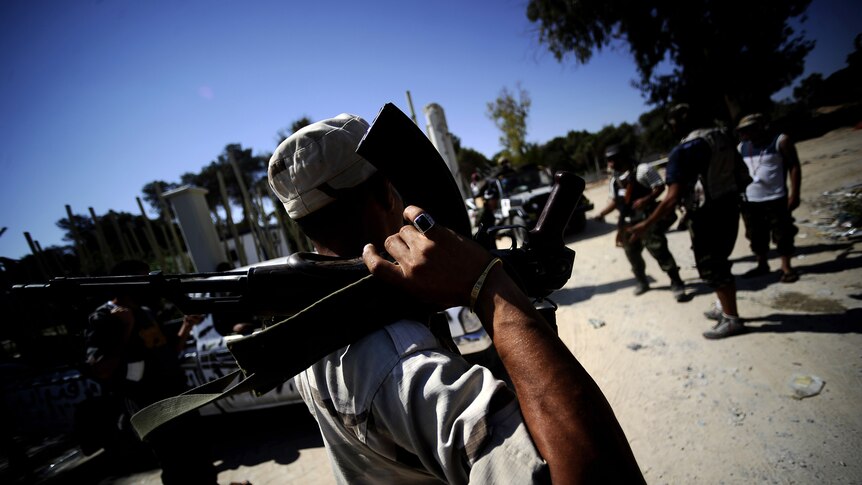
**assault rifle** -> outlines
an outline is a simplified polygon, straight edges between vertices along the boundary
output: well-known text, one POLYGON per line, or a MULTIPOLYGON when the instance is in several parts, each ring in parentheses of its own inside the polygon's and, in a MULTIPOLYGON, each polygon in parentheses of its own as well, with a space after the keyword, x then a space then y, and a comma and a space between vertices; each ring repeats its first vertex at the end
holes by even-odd
MULTIPOLYGON (((310 253, 295 253, 281 263, 260 265, 244 271, 167 275, 157 271, 145 276, 90 277, 55 278, 45 284, 14 285, 12 293, 56 301, 75 301, 84 297, 130 295, 165 297, 185 314, 218 314, 235 317, 258 316, 285 317, 284 321, 243 338, 231 341, 228 346, 241 370, 240 383, 233 385, 236 376, 230 375, 144 410, 132 420, 142 437, 168 420, 231 393, 250 391, 264 393, 300 372, 324 356, 399 318, 425 319, 434 311, 371 276, 361 259, 332 258, 310 253)), ((421 206, 440 223, 469 238, 470 228, 463 201, 446 164, 424 134, 399 110, 388 103, 380 112, 356 151, 376 167, 391 181, 407 203, 421 206)), ((504 267, 528 295, 540 301, 565 284, 571 276, 575 253, 564 244, 563 232, 584 189, 584 180, 572 173, 559 171, 555 176, 552 192, 534 228, 530 229, 522 246, 503 249, 487 248, 504 262, 504 267)), ((490 233, 500 228, 481 228, 490 233)))
MULTIPOLYGON (((56 277, 46 283, 17 285, 12 288, 13 293, 22 296, 72 304, 86 298, 110 298, 119 294, 140 296, 143 301, 157 296, 169 300, 184 314, 223 314, 242 318, 255 316, 286 317, 294 315, 311 304, 369 274, 361 259, 332 258, 312 253, 294 253, 281 263, 260 265, 246 270, 213 273, 165 274, 160 271, 140 276, 56 277)), ((583 189, 583 180, 567 171, 555 174, 555 184, 544 210, 522 246, 503 249, 487 248, 502 260, 507 270, 519 283, 527 295, 539 299, 562 287, 570 278, 575 254, 563 242, 563 231, 583 189)), ((484 228, 491 233, 506 228, 484 228)))
MULTIPOLYGON (((78 302, 84 297, 112 297, 119 293, 166 298, 185 314, 219 313, 240 316, 291 316, 329 294, 369 274, 360 259, 329 258, 309 253, 298 253, 277 264, 267 264, 245 270, 219 273, 165 274, 157 271, 144 276, 83 277, 60 277, 43 284, 15 285, 12 290, 16 294, 59 302, 78 302)), ((408 204, 420 205, 439 223, 467 237, 472 237, 463 201, 452 176, 436 149, 412 121, 392 104, 385 104, 356 151, 374 165, 390 180, 408 204)), ((575 253, 564 245, 563 232, 584 189, 584 181, 573 173, 559 172, 555 175, 553 190, 536 224, 521 247, 497 249, 488 234, 477 235, 476 240, 492 241, 489 250, 502 259, 507 270, 530 297, 543 298, 563 286, 570 279, 575 253)), ((489 233, 504 229, 491 227, 479 229, 489 233)))

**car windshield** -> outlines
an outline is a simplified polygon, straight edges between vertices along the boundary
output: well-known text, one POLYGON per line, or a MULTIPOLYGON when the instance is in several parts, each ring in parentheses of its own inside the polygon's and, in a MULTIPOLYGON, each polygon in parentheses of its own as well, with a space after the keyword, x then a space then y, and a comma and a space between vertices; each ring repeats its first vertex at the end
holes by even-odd
POLYGON ((543 171, 537 170, 532 170, 509 175, 501 180, 503 191, 508 195, 512 195, 525 192, 552 184, 552 180, 550 176, 543 171))

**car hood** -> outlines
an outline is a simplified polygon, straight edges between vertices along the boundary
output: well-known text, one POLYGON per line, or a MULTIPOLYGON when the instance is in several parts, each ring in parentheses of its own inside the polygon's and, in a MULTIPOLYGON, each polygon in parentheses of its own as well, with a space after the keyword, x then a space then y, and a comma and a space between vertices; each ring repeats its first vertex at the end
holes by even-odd
POLYGON ((522 205, 533 198, 539 196, 543 196, 549 194, 552 190, 553 186, 548 186, 544 187, 540 187, 524 192, 520 192, 516 194, 508 195, 507 197, 511 202, 513 206, 522 205))

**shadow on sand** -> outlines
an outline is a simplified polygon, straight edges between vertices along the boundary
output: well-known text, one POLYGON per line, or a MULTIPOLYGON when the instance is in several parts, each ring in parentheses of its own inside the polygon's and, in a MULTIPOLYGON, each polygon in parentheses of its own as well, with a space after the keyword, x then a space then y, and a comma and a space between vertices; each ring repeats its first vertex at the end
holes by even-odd
MULTIPOLYGON (((852 243, 845 244, 821 244, 810 246, 804 246, 797 249, 797 255, 807 255, 825 252, 836 252, 834 258, 824 262, 807 265, 801 264, 799 260, 794 260, 794 267, 803 279, 806 274, 824 274, 837 273, 862 267, 862 251, 856 250, 852 243)), ((762 276, 751 278, 744 278, 738 275, 736 280, 738 290, 755 291, 760 290, 774 284, 779 284, 780 269, 773 263, 774 271, 762 276)), ((754 255, 732 260, 732 262, 755 262, 754 255)), ((789 289, 793 285, 784 285, 789 289)))
MULTIPOLYGON (((796 255, 808 255, 826 252, 838 252, 833 259, 819 263, 807 265, 796 263, 795 268, 804 279, 804 274, 826 274, 862 268, 862 251, 855 250, 854 244, 850 243, 840 244, 821 244, 797 248, 796 255)), ((596 285, 562 289, 553 293, 552 300, 561 305, 567 305, 585 301, 596 295, 612 293, 634 287, 637 282, 632 278, 596 285)), ((779 284, 780 270, 778 268, 766 275, 747 279, 737 275, 736 280, 737 289, 743 291, 759 291, 771 285, 779 284)), ((588 221, 587 229, 580 238, 587 238, 600 236, 616 229, 615 225, 594 221, 588 221)), ((699 295, 709 294, 714 291, 700 279, 686 282, 686 302, 699 295)), ((671 291, 668 283, 656 286, 656 279, 650 276, 651 291, 671 291)), ((755 261, 754 255, 732 259, 732 263, 755 261)), ((862 299, 862 295, 849 295, 853 298, 862 299)), ((793 285, 784 285, 789 291, 793 285)))
POLYGON ((616 231, 617 227, 615 224, 588 219, 585 224, 584 230, 575 234, 566 235, 564 238, 566 244, 570 244, 576 241, 590 239, 596 237, 602 236, 611 232, 616 231))
MULTIPOLYGON (((569 305, 588 300, 595 295, 612 293, 629 288, 633 289, 637 281, 633 277, 626 279, 598 285, 569 288, 565 288, 557 291, 552 294, 551 299, 556 303, 560 305, 569 305)), ((711 293, 713 291, 706 285, 698 280, 694 282, 686 282, 686 295, 681 302, 688 302, 698 295, 711 293)), ((665 284, 656 286, 655 284, 657 280, 651 276, 647 276, 650 282, 650 292, 657 291, 663 291, 667 293, 668 297, 672 299, 669 282, 665 284)), ((633 294, 631 298, 636 298, 633 294)))
MULTIPOLYGON (((250 467, 272 461, 284 465, 298 460, 303 449, 324 447, 317 424, 304 404, 299 403, 267 409, 248 411, 216 416, 205 416, 200 420, 201 429, 192 436, 182 438, 191 446, 210 446, 217 473, 244 466, 250 467)), ((159 470, 158 464, 142 457, 128 456, 128 462, 119 463, 103 452, 77 467, 42 483, 49 485, 77 485, 82 483, 105 485, 116 483, 120 478, 139 473, 147 473, 159 470)))
POLYGON ((317 424, 304 404, 299 403, 270 409, 259 410, 204 418, 209 424, 210 441, 213 451, 213 459, 221 461, 216 468, 219 472, 244 466, 249 467, 272 461, 281 464, 288 464, 297 460, 302 449, 319 448, 324 446, 317 424))
POLYGON ((784 314, 780 313, 745 319, 749 333, 763 332, 782 333, 802 332, 843 334, 852 333, 862 333, 862 308, 855 308, 843 312, 824 314, 784 314), (758 326, 749 326, 753 323, 762 323, 758 326))

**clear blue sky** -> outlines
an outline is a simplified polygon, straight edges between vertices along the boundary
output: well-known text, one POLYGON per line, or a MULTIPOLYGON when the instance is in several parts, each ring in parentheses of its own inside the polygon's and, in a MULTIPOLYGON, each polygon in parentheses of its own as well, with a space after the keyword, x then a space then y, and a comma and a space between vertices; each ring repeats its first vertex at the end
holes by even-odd
MULTIPOLYGON (((155 180, 177 181, 182 173, 194 172, 215 159, 227 143, 239 143, 261 154, 274 150, 276 133, 304 115, 317 120, 348 111, 372 119, 384 103, 393 102, 409 114, 405 93, 409 90, 422 127, 425 123, 422 107, 434 101, 444 108, 450 130, 462 139, 462 144, 490 156, 500 150, 497 130, 485 114, 487 102, 494 100, 504 86, 512 89, 519 82, 533 99, 528 124, 528 141, 542 143, 573 130, 597 131, 604 125, 635 121, 648 108, 630 83, 636 76, 633 61, 623 52, 603 52, 586 65, 559 64, 538 42, 534 27, 525 17, 526 0, 416 2, 412 1, 350 2, 243 1, 4 0, 0 6, 0 226, 9 228, 0 237, 0 256, 18 258, 29 252, 23 233, 27 230, 44 247, 64 243, 55 222, 65 216, 65 203, 77 214, 87 214, 90 206, 100 215, 111 209, 139 213, 135 201, 145 183, 155 180)), ((804 28, 819 43, 808 59, 806 74, 817 71, 827 75, 844 66, 854 36, 862 27, 858 3, 814 1, 804 28)))

